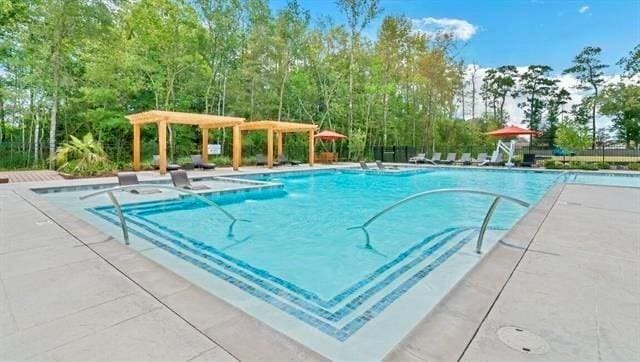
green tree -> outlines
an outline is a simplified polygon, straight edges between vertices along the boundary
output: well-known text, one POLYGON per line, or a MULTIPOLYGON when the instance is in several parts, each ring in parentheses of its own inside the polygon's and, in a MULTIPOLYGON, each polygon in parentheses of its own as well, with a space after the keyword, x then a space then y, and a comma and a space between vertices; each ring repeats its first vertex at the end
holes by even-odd
POLYGON ((508 116, 505 117, 504 108, 507 97, 515 95, 515 91, 516 81, 518 77, 518 71, 516 67, 512 65, 506 65, 493 69, 489 69, 485 74, 483 81, 483 94, 490 100, 494 113, 494 117, 499 120, 500 123, 504 125, 508 116))
POLYGON ((633 147, 638 148, 640 144, 640 86, 636 85, 628 85, 624 83, 619 83, 605 88, 600 99, 600 114, 611 117, 613 122, 612 129, 619 140, 625 143, 627 148, 633 147))
POLYGON ((525 116, 525 121, 531 129, 539 130, 542 124, 543 118, 543 113, 545 109, 548 98, 553 92, 558 81, 550 78, 548 74, 552 71, 551 67, 544 65, 530 65, 527 69, 519 78, 520 85, 516 94, 526 99, 517 105, 524 110, 525 116))
POLYGON ((593 91, 593 99, 591 111, 592 127, 592 148, 596 148, 596 114, 599 97, 599 92, 600 88, 605 82, 603 69, 607 68, 609 65, 602 64, 599 58, 601 52, 601 48, 588 46, 583 49, 573 60, 573 66, 564 70, 562 74, 575 74, 579 82, 578 89, 586 91, 593 91))
POLYGON ((381 11, 379 4, 379 0, 337 0, 338 5, 346 17, 348 28, 350 32, 349 51, 349 76, 348 121, 348 132, 349 138, 353 130, 353 113, 354 87, 355 57, 356 47, 362 31, 381 11))
POLYGON ((628 56, 621 58, 616 64, 622 67, 624 72, 624 75, 629 78, 632 78, 640 74, 640 44, 637 44, 633 50, 629 52, 628 56))
POLYGON ((566 112, 564 107, 571 99, 570 93, 565 88, 557 89, 557 87, 552 91, 547 104, 547 116, 545 124, 543 128, 543 135, 537 139, 538 141, 545 142, 550 148, 555 144, 555 139, 558 123, 564 121, 566 112))
POLYGON ((589 129, 585 126, 572 121, 566 121, 559 124, 556 134, 556 144, 564 150, 575 151, 587 148, 590 144, 589 129))

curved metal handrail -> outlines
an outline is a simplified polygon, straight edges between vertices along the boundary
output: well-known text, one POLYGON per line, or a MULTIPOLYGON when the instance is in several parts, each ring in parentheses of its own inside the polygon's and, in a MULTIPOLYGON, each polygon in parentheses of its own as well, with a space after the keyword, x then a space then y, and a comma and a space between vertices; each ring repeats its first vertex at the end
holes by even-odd
POLYGON ((362 229, 366 237, 366 241, 365 248, 372 248, 370 242, 370 236, 366 227, 381 216, 393 209, 407 202, 430 195, 442 193, 467 193, 494 196, 495 198, 488 210, 483 221, 479 234, 476 247, 476 252, 480 253, 485 232, 491 217, 501 199, 507 200, 528 208, 531 205, 525 201, 506 195, 487 191, 470 189, 457 189, 447 188, 427 191, 418 193, 405 198, 387 207, 376 214, 360 226, 351 227, 347 230, 358 229, 362 229))
POLYGON ((231 222, 228 228, 228 236, 233 237, 233 228, 236 222, 240 221, 245 222, 249 222, 249 220, 239 219, 235 217, 216 203, 190 190, 171 186, 151 184, 136 184, 134 185, 119 186, 94 192, 80 197, 81 200, 87 199, 102 194, 107 194, 111 200, 115 207, 120 221, 126 245, 129 245, 129 239, 126 221, 123 214, 122 209, 113 192, 114 191, 118 191, 143 188, 164 189, 188 194, 207 204, 216 208, 229 218, 231 222))

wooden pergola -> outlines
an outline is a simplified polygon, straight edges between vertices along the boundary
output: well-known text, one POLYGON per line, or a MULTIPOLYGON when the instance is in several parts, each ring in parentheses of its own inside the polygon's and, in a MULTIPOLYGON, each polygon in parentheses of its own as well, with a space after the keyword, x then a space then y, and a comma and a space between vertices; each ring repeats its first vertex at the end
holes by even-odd
POLYGON ((233 169, 237 171, 241 163, 241 135, 240 128, 244 123, 245 119, 243 118, 176 112, 152 110, 146 112, 134 114, 126 116, 133 128, 133 169, 137 171, 140 170, 140 134, 141 126, 150 123, 155 123, 158 128, 158 137, 159 169, 162 174, 166 173, 167 166, 166 137, 167 126, 171 124, 192 125, 198 126, 202 132, 202 141, 201 150, 202 158, 205 163, 208 159, 208 144, 209 140, 208 129, 215 129, 233 127, 233 169))
MULTIPOLYGON (((305 123, 286 122, 266 120, 260 121, 248 122, 238 126, 241 131, 253 131, 266 130, 267 134, 267 166, 272 169, 274 160, 274 147, 273 143, 275 134, 276 138, 277 154, 282 154, 283 150, 284 134, 291 133, 308 132, 308 158, 310 167, 314 165, 314 133, 319 127, 316 125, 305 123)), ((241 153, 241 144, 237 150, 234 147, 234 156, 241 153)), ((235 134, 234 136, 234 145, 235 143, 235 134)))

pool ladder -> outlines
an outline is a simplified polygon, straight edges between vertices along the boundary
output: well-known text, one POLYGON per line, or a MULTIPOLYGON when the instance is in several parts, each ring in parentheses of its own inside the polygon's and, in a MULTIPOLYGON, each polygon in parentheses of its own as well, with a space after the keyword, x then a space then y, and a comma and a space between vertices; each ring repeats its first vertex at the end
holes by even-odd
POLYGON ((446 189, 440 189, 422 192, 409 196, 393 204, 382 210, 369 219, 362 225, 348 228, 347 230, 360 229, 364 232, 366 239, 365 248, 372 249, 369 231, 365 228, 384 214, 401 205, 413 200, 435 194, 446 193, 466 193, 492 196, 495 198, 486 213, 481 226, 476 244, 476 252, 481 253, 484 235, 494 212, 498 204, 501 199, 507 200, 527 208, 531 205, 530 204, 522 200, 506 195, 487 191, 461 188, 457 189, 448 188, 446 189))
POLYGON ((149 184, 136 184, 134 185, 119 186, 102 190, 89 194, 80 197, 81 200, 87 199, 99 195, 107 193, 116 210, 116 213, 120 221, 121 226, 124 239, 126 245, 130 245, 128 230, 125 218, 120 204, 113 193, 115 191, 144 188, 163 189, 184 193, 190 195, 207 204, 216 208, 231 220, 231 222, 228 227, 228 236, 233 237, 233 228, 238 221, 245 222, 249 222, 248 220, 240 219, 235 217, 219 205, 212 201, 192 191, 186 189, 163 185, 149 184))

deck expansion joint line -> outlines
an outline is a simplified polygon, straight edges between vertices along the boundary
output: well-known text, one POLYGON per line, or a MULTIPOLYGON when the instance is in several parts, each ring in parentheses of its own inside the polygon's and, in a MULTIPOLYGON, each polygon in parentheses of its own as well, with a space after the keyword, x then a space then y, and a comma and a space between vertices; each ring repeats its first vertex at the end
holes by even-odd
POLYGON ((44 216, 50 220, 90 250, 124 277, 142 290, 192 328, 200 334, 234 358, 239 361, 240 359, 222 345, 218 343, 200 329, 193 324, 151 292, 125 273, 112 263, 77 236, 66 227, 61 224, 47 213, 39 208, 30 200, 13 190, 11 191, 34 208, 44 216))
MULTIPOLYGON (((509 282, 513 276, 527 253, 529 249, 549 215, 554 208, 566 186, 566 184, 560 184, 560 189, 554 198, 553 203, 547 211, 537 227, 535 232, 532 236, 523 252, 512 269, 503 285, 501 287, 485 314, 459 356, 456 360, 461 362, 461 360, 476 337, 480 329, 485 322, 509 282)), ((538 203, 538 204, 544 200, 544 196, 538 203)), ((553 188, 551 188, 549 192, 554 192, 553 188)))

